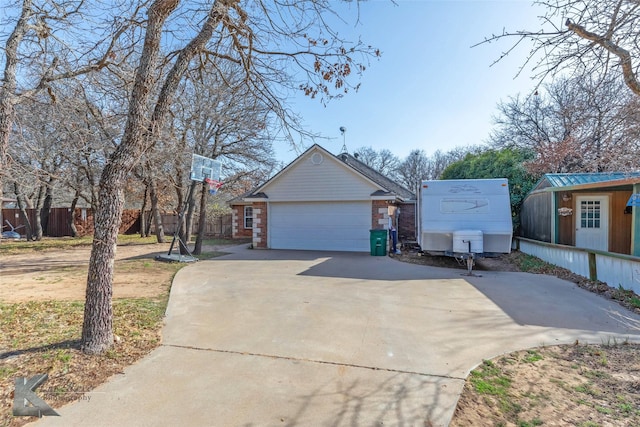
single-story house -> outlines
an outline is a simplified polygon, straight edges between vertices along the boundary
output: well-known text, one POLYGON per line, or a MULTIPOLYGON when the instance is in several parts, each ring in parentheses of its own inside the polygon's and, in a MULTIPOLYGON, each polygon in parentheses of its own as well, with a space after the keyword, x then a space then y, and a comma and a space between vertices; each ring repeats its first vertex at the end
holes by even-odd
POLYGON ((266 182, 244 195, 229 201, 232 211, 233 238, 252 238, 254 248, 345 251, 366 252, 370 250, 370 229, 388 229, 390 217, 398 231, 400 239, 415 240, 416 220, 416 198, 414 193, 366 165, 351 154, 343 153, 335 155, 315 144, 266 182))
POLYGON ((616 253, 640 256, 640 208, 627 205, 634 194, 640 194, 640 172, 614 172, 612 173, 579 173, 545 174, 524 200, 521 211, 521 225, 520 236, 540 241, 616 253))

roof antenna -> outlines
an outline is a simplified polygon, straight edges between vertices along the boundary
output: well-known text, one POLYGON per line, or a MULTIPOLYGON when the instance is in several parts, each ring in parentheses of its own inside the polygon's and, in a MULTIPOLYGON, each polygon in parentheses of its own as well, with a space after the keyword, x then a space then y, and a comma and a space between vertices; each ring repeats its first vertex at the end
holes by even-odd
POLYGON ((339 129, 343 137, 343 145, 341 151, 341 153, 348 153, 348 151, 346 145, 346 137, 345 139, 346 128, 343 126, 342 125, 339 129))

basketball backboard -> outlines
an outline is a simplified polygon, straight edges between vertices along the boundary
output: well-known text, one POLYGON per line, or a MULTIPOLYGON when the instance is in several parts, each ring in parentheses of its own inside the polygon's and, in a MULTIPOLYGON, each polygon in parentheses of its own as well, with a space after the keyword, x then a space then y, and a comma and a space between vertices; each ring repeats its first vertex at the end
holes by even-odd
POLYGON ((193 153, 192 160, 190 179, 194 181, 203 182, 207 178, 219 181, 221 173, 221 163, 216 160, 199 155, 193 153))

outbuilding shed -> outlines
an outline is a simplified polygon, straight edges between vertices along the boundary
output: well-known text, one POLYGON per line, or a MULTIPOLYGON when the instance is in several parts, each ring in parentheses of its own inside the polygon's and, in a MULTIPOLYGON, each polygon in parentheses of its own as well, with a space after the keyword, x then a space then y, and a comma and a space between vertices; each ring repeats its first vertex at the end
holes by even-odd
POLYGON ((636 206, 627 206, 633 194, 640 194, 640 172, 612 172, 608 173, 585 173, 545 174, 522 203, 520 236, 535 240, 609 252, 640 256, 640 209, 636 206))

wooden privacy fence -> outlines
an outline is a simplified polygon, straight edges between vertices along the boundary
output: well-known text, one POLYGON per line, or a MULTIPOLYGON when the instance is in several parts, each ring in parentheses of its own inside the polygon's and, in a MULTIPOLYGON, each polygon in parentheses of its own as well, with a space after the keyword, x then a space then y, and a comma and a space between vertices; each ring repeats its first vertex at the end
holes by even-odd
MULTIPOLYGON (((207 221, 205 228, 205 235, 214 237, 231 238, 232 236, 232 214, 226 214, 207 221)), ((162 222, 165 235, 166 234, 174 234, 178 223, 178 214, 165 214, 162 215, 162 222)), ((193 230, 194 234, 198 228, 198 218, 194 218, 193 230)), ((155 230, 152 219, 151 218, 151 230, 152 234, 155 230)))
MULTIPOLYGON (((49 213, 48 224, 42 224, 43 228, 43 235, 51 237, 55 237, 72 236, 72 231, 70 225, 70 220, 72 213, 70 208, 52 208, 49 213)), ((80 235, 90 234, 93 230, 93 215, 90 209, 86 209, 76 208, 74 214, 74 223, 80 235)), ((26 235, 25 225, 19 209, 2 209, 3 232, 9 230, 10 228, 5 221, 8 221, 22 235, 26 235)), ((26 209, 26 214, 33 232, 35 232, 37 209, 26 209)))
MULTIPOLYGON (((45 236, 55 237, 73 236, 69 221, 72 215, 71 208, 51 208, 45 236)), ((232 237, 232 225, 231 213, 214 219, 206 223, 205 235, 217 237, 232 237)), ((74 224, 80 237, 94 233, 93 220, 93 210, 85 208, 76 208, 73 213, 74 224)), ((122 222, 119 232, 123 234, 134 234, 140 232, 140 210, 124 210, 122 218, 122 222)), ((8 220, 22 236, 26 235, 24 225, 18 209, 2 209, 3 231, 11 230, 4 221, 8 220)), ((162 214, 164 234, 173 234, 178 220, 178 214, 162 214)), ((26 211, 30 224, 35 228, 37 209, 27 209, 26 211)), ((197 231, 197 218, 193 228, 197 231)))

